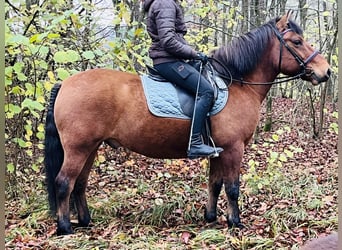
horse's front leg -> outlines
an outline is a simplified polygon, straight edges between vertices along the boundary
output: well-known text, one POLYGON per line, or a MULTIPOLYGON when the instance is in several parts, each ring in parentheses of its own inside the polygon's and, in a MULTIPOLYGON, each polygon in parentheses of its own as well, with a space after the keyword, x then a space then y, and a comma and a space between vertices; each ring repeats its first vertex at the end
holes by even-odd
POLYGON ((223 182, 220 162, 217 157, 212 159, 210 159, 209 182, 208 187, 208 203, 207 203, 204 216, 206 221, 210 223, 211 222, 215 221, 217 217, 217 204, 218 198, 222 188, 223 182))
POLYGON ((217 203, 220 192, 223 184, 224 184, 228 202, 227 215, 227 222, 229 227, 237 226, 238 227, 242 227, 240 219, 240 213, 238 205, 239 189, 239 181, 240 167, 242 159, 243 151, 243 146, 239 147, 235 147, 229 150, 226 150, 222 153, 221 153, 219 158, 214 158, 210 160, 209 184, 208 189, 209 195, 205 213, 205 218, 207 222, 211 222, 216 220, 217 214, 217 203))
POLYGON ((243 226, 240 220, 240 212, 238 204, 240 185, 239 177, 240 175, 240 169, 242 160, 243 152, 243 145, 238 147, 234 147, 224 158, 226 158, 223 163, 222 169, 223 171, 223 182, 225 187, 225 191, 227 196, 228 205, 227 203, 227 219, 228 227, 237 227, 242 228, 243 226))
POLYGON ((235 179, 224 181, 226 195, 227 195, 228 202, 227 215, 227 219, 228 227, 237 227, 242 228, 243 226, 240 220, 240 213, 238 205, 239 189, 239 176, 235 177, 233 178, 235 179))

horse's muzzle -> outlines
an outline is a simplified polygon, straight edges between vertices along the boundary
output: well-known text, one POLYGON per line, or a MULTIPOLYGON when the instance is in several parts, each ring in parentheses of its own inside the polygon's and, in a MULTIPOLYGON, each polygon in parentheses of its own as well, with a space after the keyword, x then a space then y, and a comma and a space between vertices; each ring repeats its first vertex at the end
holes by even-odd
POLYGON ((331 74, 331 70, 329 67, 326 72, 323 76, 321 76, 315 73, 314 71, 310 69, 306 69, 306 72, 302 79, 310 81, 313 85, 317 85, 323 82, 325 82, 330 78, 331 74))

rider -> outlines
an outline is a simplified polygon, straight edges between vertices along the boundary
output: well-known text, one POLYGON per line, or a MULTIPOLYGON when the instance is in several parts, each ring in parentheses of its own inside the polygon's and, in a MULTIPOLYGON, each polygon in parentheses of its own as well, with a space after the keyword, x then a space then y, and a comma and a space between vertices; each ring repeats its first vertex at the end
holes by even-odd
POLYGON ((224 150, 220 147, 215 148, 207 145, 202 142, 201 133, 204 126, 206 117, 213 104, 214 94, 214 90, 210 83, 193 67, 184 61, 187 59, 200 59, 204 65, 208 62, 208 57, 204 54, 200 52, 196 52, 193 48, 189 46, 184 37, 187 31, 182 10, 177 0, 144 0, 144 9, 147 13, 147 30, 152 40, 151 46, 149 50, 149 55, 153 62, 154 68, 166 79, 185 89, 194 95, 198 95, 192 120, 192 132, 190 142, 190 146, 187 153, 189 158, 206 157, 218 156, 216 155, 224 150), (198 88, 198 82, 200 83, 198 88))

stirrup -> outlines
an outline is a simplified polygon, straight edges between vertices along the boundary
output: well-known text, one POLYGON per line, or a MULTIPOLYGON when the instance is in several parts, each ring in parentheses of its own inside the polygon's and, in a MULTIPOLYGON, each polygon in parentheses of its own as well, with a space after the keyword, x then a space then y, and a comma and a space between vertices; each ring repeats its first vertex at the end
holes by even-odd
POLYGON ((209 135, 208 137, 213 146, 211 146, 215 149, 215 153, 209 158, 214 158, 219 157, 219 154, 224 151, 223 150, 222 148, 217 148, 214 142, 212 137, 209 135))
MULTIPOLYGON (((223 153, 223 149, 219 147, 212 147, 214 150, 215 151, 207 154, 202 153, 204 154, 199 153, 195 154, 191 154, 190 150, 188 150, 187 155, 189 159, 195 159, 200 157, 204 157, 213 158, 219 157, 219 155, 222 151, 223 153)), ((208 146, 207 144, 206 146, 208 146)))
POLYGON ((194 159, 202 157, 204 158, 208 157, 209 158, 214 158, 219 157, 219 153, 223 151, 221 148, 220 150, 216 150, 214 153, 207 155, 198 155, 200 154, 192 155, 187 154, 189 155, 187 155, 189 159, 194 159))

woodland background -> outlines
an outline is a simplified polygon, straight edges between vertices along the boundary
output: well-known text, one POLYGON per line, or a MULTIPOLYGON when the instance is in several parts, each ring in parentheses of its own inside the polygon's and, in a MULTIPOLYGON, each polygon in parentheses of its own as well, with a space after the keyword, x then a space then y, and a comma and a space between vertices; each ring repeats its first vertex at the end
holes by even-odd
POLYGON ((92 68, 105 67, 140 73, 145 72, 145 65, 151 63, 147 53, 150 41, 145 30, 144 18, 139 1, 99 0, 80 1, 66 0, 5 0, 5 104, 6 176, 6 248, 67 249, 233 249, 296 249, 310 238, 337 230, 337 140, 338 134, 337 83, 338 73, 337 50, 337 0, 320 0, 280 1, 274 0, 232 1, 192 0, 182 1, 188 26, 187 40, 198 50, 208 53, 213 48, 224 45, 236 37, 291 9, 295 10, 296 20, 304 30, 305 37, 327 58, 334 72, 329 82, 314 87, 300 79, 272 87, 261 111, 262 117, 253 140, 247 149, 241 172, 242 176, 240 202, 242 220, 247 226, 245 230, 227 229, 224 216, 225 198, 222 193, 219 204, 219 220, 213 225, 206 225, 203 220, 203 209, 206 201, 207 161, 150 159, 123 149, 114 151, 103 145, 100 150, 89 183, 88 195, 93 219, 93 227, 89 229, 79 229, 75 235, 61 238, 55 236, 55 223, 49 215, 45 188, 43 159, 44 121, 51 87, 76 72, 92 68))

